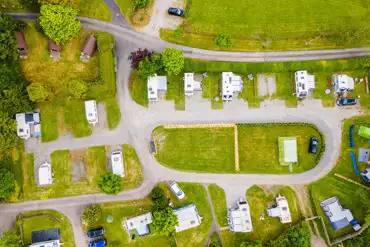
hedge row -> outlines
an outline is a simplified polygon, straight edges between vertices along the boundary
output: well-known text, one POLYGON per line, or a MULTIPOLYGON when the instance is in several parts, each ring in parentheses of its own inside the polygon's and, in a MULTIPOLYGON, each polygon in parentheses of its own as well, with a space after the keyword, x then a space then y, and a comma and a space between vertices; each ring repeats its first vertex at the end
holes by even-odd
POLYGON ((312 128, 318 132, 320 137, 321 142, 320 143, 320 147, 318 152, 316 156, 316 163, 319 163, 326 149, 325 136, 319 128, 318 129, 316 125, 310 123, 300 122, 295 122, 281 123, 277 122, 279 123, 251 123, 237 124, 238 128, 239 126, 254 127, 264 127, 268 128, 276 126, 306 126, 312 128))

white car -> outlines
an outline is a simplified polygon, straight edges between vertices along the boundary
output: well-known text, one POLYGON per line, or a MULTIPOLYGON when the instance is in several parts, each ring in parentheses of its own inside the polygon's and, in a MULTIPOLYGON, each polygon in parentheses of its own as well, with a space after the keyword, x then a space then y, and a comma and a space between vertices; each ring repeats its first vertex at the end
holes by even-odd
POLYGON ((126 176, 125 175, 123 160, 122 152, 120 151, 114 151, 111 156, 112 171, 113 173, 122 177, 126 176))
POLYGON ((177 198, 181 200, 182 199, 186 196, 185 195, 184 193, 176 182, 172 182, 170 185, 170 188, 172 191, 177 197, 177 198))

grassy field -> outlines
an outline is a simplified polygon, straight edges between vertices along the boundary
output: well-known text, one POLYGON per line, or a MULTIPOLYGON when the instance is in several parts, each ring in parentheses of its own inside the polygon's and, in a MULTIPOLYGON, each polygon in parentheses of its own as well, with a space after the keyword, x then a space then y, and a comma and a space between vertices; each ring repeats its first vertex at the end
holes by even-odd
POLYGON ((211 100, 211 105, 212 109, 222 109, 223 107, 223 102, 220 95, 221 91, 221 78, 219 74, 213 73, 209 73, 207 78, 203 78, 202 85, 202 94, 203 98, 207 98, 211 100), (218 97, 218 101, 214 100, 218 97))
POLYGON ((123 178, 123 186, 124 190, 139 187, 143 181, 143 173, 141 164, 136 153, 135 149, 130 145, 125 144, 124 146, 123 144, 123 152, 125 171, 127 175, 123 178))
MULTIPOLYGON (((177 38, 173 35, 173 31, 161 30, 161 37, 169 41, 207 49, 217 49, 214 40, 217 34, 225 33, 231 36, 233 40, 233 50, 275 50, 298 49, 313 49, 337 47, 335 43, 328 38, 335 30, 346 25, 357 27, 369 27, 368 7, 362 0, 355 0, 345 3, 339 0, 334 0, 324 3, 318 0, 311 1, 301 0, 293 2, 286 0, 279 1, 279 6, 274 6, 275 2, 271 0, 253 1, 246 1, 234 0, 226 2, 219 0, 193 0, 187 2, 186 15, 183 24, 184 36, 177 38), (321 32, 326 34, 319 36, 321 32), (333 10, 328 12, 327 8, 333 10)), ((363 45, 370 41, 365 39, 351 45, 363 45)))
POLYGON ((172 75, 167 75, 168 87, 167 91, 168 90, 166 94, 166 100, 174 100, 176 110, 185 110, 185 103, 184 84, 183 75, 181 72, 178 76, 172 75))
POLYGON ((211 196, 212 202, 215 212, 217 220, 218 223, 220 227, 223 227, 228 226, 227 219, 227 210, 226 195, 223 189, 215 184, 211 184, 208 188, 211 196))
POLYGON ((162 127, 158 127, 152 132, 152 137, 156 144, 157 148, 157 153, 155 156, 158 161, 165 166, 180 170, 189 171, 209 172, 218 173, 231 173, 235 171, 234 152, 234 133, 232 128, 211 128, 177 129, 165 129, 162 127))
MULTIPOLYGON (((361 192, 368 193, 368 191, 364 191, 358 186, 334 176, 335 172, 358 182, 363 183, 362 179, 356 175, 352 166, 350 155, 350 151, 355 152, 357 158, 358 148, 370 148, 370 145, 365 138, 359 137, 357 133, 360 125, 370 127, 370 115, 347 119, 343 123, 343 127, 341 151, 340 156, 334 169, 327 176, 320 180, 311 184, 310 187, 311 194, 314 206, 313 210, 324 219, 328 233, 332 239, 353 231, 350 226, 338 231, 333 231, 319 204, 320 202, 333 196, 337 196, 343 208, 347 208, 350 209, 355 218, 360 224, 364 223, 364 219, 367 208, 366 207, 361 196, 361 192), (352 123, 356 125, 353 133, 355 148, 351 149, 349 146, 349 128, 352 123)), ((360 171, 362 171, 367 167, 365 163, 358 162, 357 164, 360 171)))
POLYGON ((319 139, 319 143, 324 143, 318 131, 312 125, 304 126, 296 124, 288 125, 288 126, 276 124, 265 126, 256 124, 256 125, 238 125, 239 151, 239 155, 240 173, 273 173, 277 174, 284 173, 290 173, 289 168, 280 165, 279 158, 278 137, 282 137, 297 136, 298 164, 293 166, 293 172, 297 173, 309 170, 315 167, 317 163, 316 159, 322 148, 320 146, 316 155, 310 154, 308 152, 309 142, 311 137, 316 137, 319 139), (267 151, 269 155, 265 155, 267 151))
MULTIPOLYGON (((103 226, 106 230, 106 238, 111 243, 117 243, 118 246, 138 246, 142 247, 151 246, 159 246, 168 247, 173 246, 173 237, 158 236, 154 234, 136 238, 135 241, 131 241, 128 235, 122 227, 122 221, 126 218, 152 211, 152 204, 150 199, 147 198, 135 201, 128 201, 117 203, 113 203, 101 204, 104 219, 107 215, 111 215, 114 217, 114 221, 109 224, 102 220, 95 225, 88 226, 91 228, 99 226, 103 226)), ((176 238, 177 246, 182 247, 188 246, 189 242, 191 242, 193 246, 204 246, 207 237, 212 224, 212 217, 207 199, 206 191, 201 184, 180 183, 180 185, 187 197, 184 201, 180 201, 169 191, 168 186, 164 184, 159 185, 164 188, 175 208, 190 204, 195 202, 200 215, 203 217, 201 225, 195 228, 178 233, 176 233, 176 238)))
POLYGON ((74 235, 71 224, 67 218, 67 217, 63 215, 56 211, 50 210, 42 210, 38 211, 25 212, 17 216, 17 225, 22 228, 23 236, 23 241, 25 245, 32 244, 32 232, 42 230, 47 230, 56 228, 60 228, 61 237, 61 241, 65 247, 75 247, 74 235), (30 216, 31 218, 26 219, 30 216))
POLYGON ((108 127, 110 130, 114 129, 119 125, 121 118, 121 114, 119 106, 116 98, 110 98, 112 99, 107 99, 105 102, 107 115, 108 127))
POLYGON ((276 193, 267 192, 263 188, 256 186, 249 188, 246 194, 248 202, 250 207, 253 225, 254 230, 251 234, 253 239, 258 239, 264 241, 274 239, 283 233, 285 229, 292 225, 296 224, 302 217, 301 213, 295 193, 292 189, 288 187, 284 187, 275 191, 276 193), (288 201, 291 214, 292 218, 292 223, 288 224, 281 224, 279 218, 269 217, 266 212, 268 202, 275 202, 275 197, 279 194, 285 196, 288 201), (265 220, 261 221, 260 218, 261 214, 265 216, 265 220))

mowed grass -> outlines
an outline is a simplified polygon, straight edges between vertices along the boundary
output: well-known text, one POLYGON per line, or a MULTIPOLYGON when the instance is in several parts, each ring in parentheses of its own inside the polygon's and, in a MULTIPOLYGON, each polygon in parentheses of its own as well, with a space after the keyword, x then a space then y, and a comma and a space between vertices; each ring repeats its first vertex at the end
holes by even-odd
POLYGON ((289 167, 280 165, 279 160, 279 155, 278 138, 294 136, 297 138, 298 164, 293 166, 293 172, 296 173, 307 171, 315 167, 317 163, 316 159, 322 147, 320 146, 317 154, 308 154, 309 142, 311 137, 317 137, 320 143, 325 142, 321 138, 320 134, 313 126, 309 125, 289 124, 291 125, 275 124, 266 124, 266 126, 255 124, 249 125, 238 125, 239 151, 239 155, 240 173, 264 173, 279 174, 290 173, 289 167))
MULTIPOLYGON (((335 0, 324 2, 317 0, 310 1, 304 0, 293 1, 281 0, 277 6, 274 0, 255 0, 249 1, 233 0, 226 2, 219 0, 193 0, 187 2, 186 13, 183 25, 185 32, 184 36, 179 38, 174 37, 172 30, 161 30, 161 37, 169 41, 207 49, 221 49, 214 44, 215 36, 221 33, 229 34, 233 39, 234 43, 232 50, 275 50, 329 48, 336 47, 335 43, 331 42, 325 37, 317 38, 310 42, 313 38, 318 35, 320 30, 324 31, 328 34, 346 24, 357 27, 362 26, 369 27, 368 1, 356 0, 344 3, 339 0, 335 0)), ((360 40, 357 45, 362 45, 369 42, 369 40, 360 40)))
POLYGON ((130 189, 138 187, 142 184, 143 180, 143 173, 141 164, 139 159, 135 150, 131 145, 126 144, 122 146, 123 148, 123 154, 125 170, 126 175, 123 179, 123 189, 130 189))
POLYGON ((121 114, 119 106, 116 98, 106 99, 105 103, 107 115, 108 127, 110 130, 114 129, 119 125, 121 118, 121 114))
POLYGON ((289 227, 299 222, 302 217, 298 202, 294 191, 289 187, 284 187, 280 189, 273 194, 270 192, 263 191, 265 190, 260 187, 255 185, 247 190, 246 196, 250 207, 253 226, 253 231, 251 234, 251 239, 258 239, 264 241, 274 239, 280 235, 289 227), (267 216, 267 203, 271 202, 275 202, 275 197, 279 194, 285 196, 288 201, 289 207, 291 213, 292 219, 292 223, 284 224, 280 223, 280 219, 277 217, 271 217, 267 216), (259 217, 264 214, 265 220, 261 221, 259 217))
POLYGON ((185 110, 185 101, 184 86, 183 73, 178 74, 180 75, 168 75, 167 78, 168 85, 167 83, 168 90, 166 94, 166 100, 174 100, 176 110, 185 110))
MULTIPOLYGON (((334 174, 337 173, 360 183, 366 184, 359 176, 357 176, 353 168, 350 156, 350 151, 355 152, 357 160, 358 148, 370 148, 368 140, 357 135, 359 127, 362 125, 370 128, 370 115, 365 115, 344 120, 343 125, 341 152, 335 167, 327 176, 320 180, 311 184, 310 188, 314 209, 317 215, 322 216, 329 234, 330 238, 335 238, 353 231, 350 226, 338 231, 333 231, 325 215, 320 206, 320 202, 333 196, 337 196, 343 208, 347 208, 351 211, 355 218, 360 224, 364 223, 364 218, 366 213, 367 207, 361 195, 363 193, 369 193, 369 192, 356 185, 336 177, 334 174), (356 124, 353 133, 355 148, 351 149, 349 146, 349 128, 352 124, 356 124)), ((358 169, 362 172, 365 168, 369 167, 365 163, 357 162, 358 169)))
POLYGON ((145 107, 148 107, 149 101, 148 103, 147 88, 147 81, 141 78, 136 70, 132 70, 132 73, 130 77, 129 84, 129 88, 131 95, 132 98, 136 103, 145 107))
POLYGON ((218 223, 220 227, 223 227, 228 226, 227 219, 227 210, 226 195, 223 189, 215 184, 212 184, 207 187, 211 196, 212 202, 218 223))
POLYGON ((78 14, 80 16, 88 17, 94 19, 102 20, 103 21, 110 22, 112 19, 112 15, 110 10, 106 3, 102 0, 80 0, 80 6, 79 8, 80 10, 78 14))
POLYGON ((153 131, 152 136, 157 148, 156 158, 162 165, 179 170, 188 171, 210 172, 217 173, 231 173, 235 172, 234 152, 234 135, 233 128, 191 128, 169 129, 162 127, 158 127, 153 131))
POLYGON ((211 100, 211 107, 216 110, 218 109, 222 109, 223 107, 223 102, 220 95, 221 91, 221 76, 220 74, 212 73, 208 73, 208 77, 207 78, 203 78, 202 83, 202 94, 203 98, 207 98, 211 100), (218 100, 215 99, 219 98, 218 99, 218 100))
POLYGON ((60 228, 61 240, 65 247, 75 247, 74 235, 71 224, 67 217, 60 213, 56 211, 52 210, 40 210, 38 211, 32 211, 23 213, 17 216, 17 225, 22 229, 23 237, 23 243, 28 246, 28 245, 32 244, 32 232, 43 230, 48 230, 56 228, 60 228), (31 217, 28 219, 26 218, 31 217))

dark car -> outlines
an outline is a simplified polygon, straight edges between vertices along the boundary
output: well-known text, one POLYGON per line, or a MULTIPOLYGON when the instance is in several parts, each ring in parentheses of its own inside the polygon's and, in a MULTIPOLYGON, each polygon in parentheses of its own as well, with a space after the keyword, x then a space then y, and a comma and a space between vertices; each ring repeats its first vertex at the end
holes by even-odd
POLYGON ((184 15, 184 10, 183 10, 179 8, 170 7, 168 10, 168 14, 171 15, 180 16, 178 17, 183 17, 184 15))
POLYGON ((100 239, 92 241, 91 241, 88 246, 89 247, 103 247, 107 245, 107 243, 106 239, 100 239))
POLYGON ((316 154, 318 149, 319 143, 318 139, 316 137, 312 137, 310 140, 309 151, 309 153, 314 154, 316 154))
POLYGON ((105 229, 101 227, 102 228, 99 228, 88 230, 87 235, 89 238, 94 238, 102 236, 105 234, 105 229))
POLYGON ((357 99, 355 98, 342 98, 338 99, 336 103, 337 103, 338 106, 342 106, 355 105, 357 104, 357 99))

